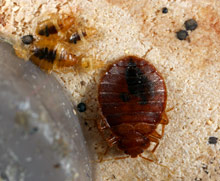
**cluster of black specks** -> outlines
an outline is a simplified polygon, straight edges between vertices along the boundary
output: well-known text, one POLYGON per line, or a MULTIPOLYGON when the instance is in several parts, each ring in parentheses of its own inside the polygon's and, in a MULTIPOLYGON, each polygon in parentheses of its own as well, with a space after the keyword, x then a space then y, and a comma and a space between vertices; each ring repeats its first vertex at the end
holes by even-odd
POLYGON ((86 104, 81 102, 81 104, 80 102, 77 106, 78 111, 81 112, 85 112, 86 110, 86 104))
POLYGON ((191 30, 189 31, 191 31, 195 30, 198 26, 197 22, 193 19, 188 19, 190 20, 185 21, 184 25, 185 25, 186 30, 180 30, 177 32, 176 33, 176 37, 180 40, 186 40, 188 36, 189 35, 187 31, 191 30))
POLYGON ((34 51, 34 56, 38 57, 40 59, 44 59, 48 61, 49 62, 53 63, 56 57, 56 50, 50 50, 46 47, 47 48, 40 48, 42 49, 36 48, 34 51))
POLYGON ((168 8, 164 7, 162 9, 162 13, 164 14, 168 13, 168 8))
POLYGON ((34 40, 33 36, 31 35, 26 35, 21 38, 21 39, 23 43, 27 45, 31 44, 34 40))
POLYGON ((218 138, 216 137, 209 137, 208 143, 211 144, 217 144, 218 138))
POLYGON ((55 26, 53 25, 49 27, 47 25, 43 30, 42 28, 39 32, 39 35, 48 37, 50 34, 56 34, 57 32, 57 30, 55 26))
POLYGON ((147 104, 147 99, 152 96, 154 95, 152 82, 147 79, 147 78, 142 72, 139 67, 137 67, 136 63, 131 59, 126 69, 126 73, 125 73, 127 85, 128 85, 128 89, 129 93, 138 97, 141 99, 140 104, 145 105, 143 104, 147 104))

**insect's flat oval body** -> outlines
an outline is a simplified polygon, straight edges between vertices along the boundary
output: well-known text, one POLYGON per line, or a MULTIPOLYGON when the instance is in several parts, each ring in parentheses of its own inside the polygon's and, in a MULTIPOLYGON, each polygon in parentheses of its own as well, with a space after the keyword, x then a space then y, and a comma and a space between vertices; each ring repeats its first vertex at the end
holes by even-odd
MULTIPOLYGON (((102 121, 105 125, 103 129, 110 128, 113 135, 113 138, 106 140, 115 140, 114 143, 108 143, 111 145, 117 143, 119 148, 132 157, 136 157, 149 147, 151 141, 156 142, 156 145, 152 151, 153 152, 155 151, 159 143, 158 139, 162 138, 164 131, 164 127, 168 122, 168 120, 163 121, 162 117, 164 114, 166 103, 166 97, 167 97, 165 84, 163 79, 152 64, 142 59, 132 56, 128 56, 117 61, 112 65, 110 65, 101 80, 99 87, 99 93, 98 97, 102 115, 102 121), (162 124, 162 134, 157 134, 156 129, 158 124, 162 124)), ((102 131, 101 125, 99 128, 102 131)))
POLYGON ((135 57, 130 56, 125 58, 121 59, 117 62, 109 67, 102 79, 100 84, 99 91, 99 100, 102 112, 107 121, 110 126, 115 126, 124 123, 128 123, 145 122, 149 124, 157 124, 161 121, 161 116, 165 108, 166 98, 166 90, 164 80, 152 65, 146 61, 142 59, 135 57))

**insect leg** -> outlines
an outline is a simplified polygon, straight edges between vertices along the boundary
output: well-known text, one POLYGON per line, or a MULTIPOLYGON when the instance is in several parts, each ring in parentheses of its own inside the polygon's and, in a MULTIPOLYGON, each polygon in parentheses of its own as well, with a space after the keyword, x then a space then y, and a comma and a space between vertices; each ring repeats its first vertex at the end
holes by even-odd
MULTIPOLYGON (((129 158, 131 156, 125 156, 121 157, 118 157, 109 159, 101 160, 101 163, 102 162, 115 160, 119 160, 129 158)), ((98 162, 99 164, 100 162, 100 161, 98 162)))
MULTIPOLYGON (((163 167, 167 169, 174 175, 174 172, 169 169, 170 168, 162 164, 158 163, 157 157, 156 160, 157 160, 155 163, 155 161, 145 157, 141 155, 140 156, 140 157, 148 161, 153 162, 158 165, 163 167)), ((156 157, 155 154, 154 157, 156 157)))
POLYGON ((152 133, 150 134, 153 136, 157 138, 161 138, 160 139, 164 136, 165 126, 166 125, 169 123, 168 117, 167 117, 166 113, 163 113, 162 118, 160 122, 161 125, 162 123, 162 131, 161 135, 159 134, 155 131, 152 133))
POLYGON ((150 135, 152 136, 160 139, 164 136, 165 128, 166 125, 164 124, 162 124, 162 130, 160 135, 155 129, 150 135))
POLYGON ((155 142, 156 144, 154 148, 153 148, 151 152, 154 153, 157 148, 159 144, 159 143, 158 139, 150 135, 149 134, 148 138, 151 142, 155 142))
POLYGON ((161 139, 162 138, 164 133, 163 129, 164 125, 162 125, 162 134, 161 135, 156 131, 154 130, 151 134, 150 132, 150 136, 152 136, 156 138, 161 139))
POLYGON ((97 125, 99 130, 103 130, 109 128, 110 128, 110 127, 106 120, 102 119, 101 118, 98 122, 97 120, 97 125))
POLYGON ((118 139, 118 137, 112 133, 111 129, 110 128, 110 127, 105 119, 100 119, 102 120, 97 121, 97 126, 100 133, 104 140, 106 140, 109 146, 110 147, 111 147, 115 144, 117 143, 118 139), (105 135, 109 136, 108 137, 107 139, 105 135))
POLYGON ((100 164, 103 160, 103 157, 106 155, 110 148, 110 146, 108 144, 107 147, 104 153, 100 156, 99 162, 100 164))
POLYGON ((155 162, 154 161, 148 158, 143 156, 140 154, 139 156, 144 159, 151 162, 155 162))
POLYGON ((167 125, 169 122, 169 120, 166 114, 167 113, 163 113, 162 118, 160 122, 160 124, 167 125))

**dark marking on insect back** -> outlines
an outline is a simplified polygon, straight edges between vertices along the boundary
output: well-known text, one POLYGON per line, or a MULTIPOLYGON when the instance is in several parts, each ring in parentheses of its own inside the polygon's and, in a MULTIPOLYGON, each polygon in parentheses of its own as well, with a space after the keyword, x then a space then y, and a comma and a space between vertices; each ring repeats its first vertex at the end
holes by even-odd
POLYGON ((56 34, 57 32, 57 30, 55 26, 53 25, 49 27, 47 26, 43 29, 39 31, 39 35, 46 36, 47 37, 51 34, 56 34))
POLYGON ((148 98, 154 95, 153 91, 153 86, 152 82, 148 80, 146 76, 144 75, 140 69, 132 59, 130 59, 130 62, 129 62, 125 72, 126 80, 128 87, 128 89, 129 93, 138 97, 141 99, 140 104, 143 105, 147 104, 147 100, 150 99, 148 98))
POLYGON ((123 92, 121 93, 120 94, 120 99, 124 102, 128 102, 130 99, 129 95, 128 94, 128 93, 123 92))
POLYGON ((50 50, 46 47, 47 48, 43 48, 39 49, 37 47, 34 51, 34 56, 38 57, 40 59, 44 59, 48 61, 49 62, 53 63, 56 57, 56 50, 50 50))

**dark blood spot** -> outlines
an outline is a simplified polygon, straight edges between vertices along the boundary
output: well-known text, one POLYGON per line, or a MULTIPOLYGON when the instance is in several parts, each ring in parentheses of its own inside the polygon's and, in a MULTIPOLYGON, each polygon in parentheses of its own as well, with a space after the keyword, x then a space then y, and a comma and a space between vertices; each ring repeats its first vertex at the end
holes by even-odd
POLYGON ((218 140, 218 138, 216 137, 209 137, 209 141, 208 139, 209 144, 216 144, 218 140))
POLYGON ((31 44, 34 40, 33 36, 31 35, 26 35, 21 38, 23 43, 26 44, 31 44))
POLYGON ((163 9, 162 7, 162 13, 164 13, 164 14, 168 13, 168 8, 164 7, 163 9))
POLYGON ((88 126, 88 123, 86 122, 84 122, 85 126, 88 126))
POLYGON ((186 21, 185 21, 184 25, 185 25, 186 30, 191 30, 192 31, 196 29, 198 25, 196 21, 194 19, 190 19, 186 21))
POLYGON ((120 93, 120 98, 123 102, 127 102, 131 99, 130 98, 128 94, 129 93, 120 93))
POLYGON ((176 37, 180 40, 186 40, 187 36, 188 36, 188 32, 184 30, 179 30, 181 31, 176 32, 176 37))
POLYGON ((129 93, 138 97, 141 99, 140 104, 144 105, 145 104, 147 103, 147 98, 153 96, 153 85, 141 71, 139 67, 137 67, 135 62, 131 59, 126 70, 126 80, 128 87, 128 89, 129 93))
POLYGON ((84 103, 79 103, 77 106, 78 111, 81 112, 85 112, 86 110, 86 104, 84 103))
POLYGON ((79 42, 81 39, 78 33, 73 33, 75 34, 72 34, 69 40, 70 43, 72 43, 76 44, 78 40, 79 42))

